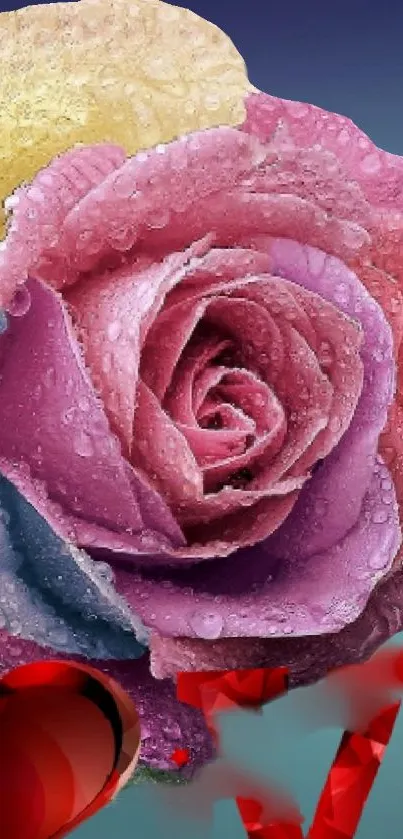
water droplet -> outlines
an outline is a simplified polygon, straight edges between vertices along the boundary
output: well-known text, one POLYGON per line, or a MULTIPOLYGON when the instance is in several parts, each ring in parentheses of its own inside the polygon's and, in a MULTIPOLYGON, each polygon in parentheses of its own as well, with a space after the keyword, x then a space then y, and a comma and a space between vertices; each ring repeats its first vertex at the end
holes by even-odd
POLYGON ((170 220, 170 214, 168 210, 161 208, 158 212, 153 214, 148 221, 148 226, 152 229, 161 229, 165 228, 168 224, 170 220))
POLYGON ((373 350, 372 355, 373 359, 379 363, 380 363, 385 360, 385 355, 384 350, 380 347, 378 347, 373 350))
POLYGON ((375 523, 380 524, 385 523, 388 519, 389 515, 388 511, 383 508, 380 507, 372 513, 372 521, 375 523))
POLYGON ((9 630, 11 635, 18 636, 22 631, 22 626, 21 622, 17 619, 14 619, 10 621, 9 626, 9 630))
POLYGON ((223 621, 220 615, 218 614, 208 612, 204 613, 199 611, 192 614, 189 618, 189 624, 198 637, 208 640, 213 640, 220 637, 223 627, 223 621))
POLYGON ((0 521, 6 528, 10 524, 11 518, 9 514, 6 510, 0 509, 0 521))
POLYGON ((314 508, 314 512, 318 517, 322 517, 323 516, 327 513, 328 507, 328 501, 325 499, 320 499, 319 497, 315 503, 314 508))
POLYGON ((182 735, 181 729, 179 725, 176 721, 172 720, 168 720, 163 727, 163 733, 170 739, 180 739, 182 735))
POLYGON ((328 342, 322 342, 319 347, 317 355, 319 363, 323 366, 328 366, 332 364, 333 360, 333 354, 331 346, 328 342))
POLYGON ((76 434, 74 438, 73 445, 74 450, 79 456, 84 457, 91 457, 94 452, 93 444, 90 435, 83 431, 81 431, 76 434))
POLYGON ((346 305, 349 300, 349 289, 348 285, 344 283, 339 283, 336 287, 334 291, 334 299, 341 305, 346 305))
POLYGON ((107 335, 110 341, 114 342, 118 339, 122 328, 121 324, 117 319, 108 325, 107 330, 107 335))
POLYGON ((16 291, 13 299, 7 308, 9 314, 14 317, 21 317, 25 315, 28 311, 30 307, 31 303, 31 297, 29 292, 26 287, 22 287, 16 291))
POLYGON ((85 396, 79 397, 78 404, 78 405, 80 409, 84 412, 88 411, 90 407, 90 403, 89 399, 85 396))
POLYGON ((0 312, 0 335, 6 331, 8 323, 7 322, 7 318, 5 313, 1 311, 0 312))
POLYGON ((341 429, 341 425, 342 425, 340 418, 336 416, 335 416, 330 419, 329 426, 330 430, 336 433, 341 429))
POLYGON ((148 736, 144 738, 143 746, 145 751, 151 750, 154 751, 158 749, 160 745, 159 741, 156 737, 148 736))
POLYGON ((53 367, 49 367, 44 374, 43 379, 43 381, 46 387, 50 388, 54 387, 54 386, 56 382, 56 373, 54 368, 53 367))
POLYGON ((75 411, 75 409, 76 408, 72 407, 68 409, 62 414, 62 423, 66 425, 72 421, 74 417, 75 411))
POLYGON ((68 642, 68 632, 64 626, 58 626, 50 629, 47 634, 49 640, 55 644, 62 646, 66 646, 68 642))
POLYGON ((384 568, 388 563, 388 559, 389 561, 388 555, 380 551, 379 551, 369 557, 368 563, 371 569, 376 570, 380 570, 384 568))
POLYGON ((97 561, 95 567, 96 572, 97 571, 98 575, 102 577, 105 581, 110 582, 114 582, 114 572, 112 568, 109 564, 105 562, 97 561))

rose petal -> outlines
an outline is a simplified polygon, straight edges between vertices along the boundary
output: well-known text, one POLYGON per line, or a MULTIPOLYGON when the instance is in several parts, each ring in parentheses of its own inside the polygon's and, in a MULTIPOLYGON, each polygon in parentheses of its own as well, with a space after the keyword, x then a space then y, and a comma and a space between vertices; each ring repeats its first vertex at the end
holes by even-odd
POLYGON ((143 349, 141 359, 141 376, 143 381, 153 392, 158 399, 162 402, 171 380, 174 371, 183 350, 206 310, 207 302, 199 299, 194 305, 185 304, 163 311, 151 327, 147 336, 143 349))
POLYGON ((376 584, 390 569, 401 540, 396 501, 387 505, 380 501, 381 482, 388 478, 388 470, 378 463, 357 522, 344 539, 328 550, 302 560, 276 561, 264 542, 213 563, 202 563, 193 569, 191 576, 185 571, 147 573, 134 577, 124 570, 118 569, 116 577, 117 588, 144 620, 145 624, 165 635, 208 638, 215 637, 258 637, 324 634, 340 630, 359 616, 376 584), (212 625, 216 634, 211 637, 212 625))
POLYGON ((36 176, 29 187, 18 190, 9 203, 13 208, 13 215, 6 242, 0 261, 0 307, 8 304, 18 286, 27 279, 29 275, 43 278, 54 288, 60 289, 64 282, 64 255, 60 250, 60 236, 64 221, 71 208, 115 169, 119 168, 125 159, 125 152, 117 146, 104 144, 74 149, 57 158, 36 176))
MULTIPOLYGON (((204 488, 209 491, 223 483, 239 470, 248 466, 253 470, 253 463, 259 455, 273 456, 279 449, 286 435, 286 422, 283 409, 275 395, 266 385, 250 372, 234 369, 222 373, 220 381, 216 382, 211 400, 205 403, 204 411, 200 406, 198 420, 205 422, 209 416, 222 418, 222 429, 215 429, 186 426, 177 421, 173 408, 171 413, 178 426, 188 441, 199 464, 203 468, 204 488)), ((175 405, 175 392, 171 398, 175 405)), ((180 406, 180 398, 176 401, 180 406)))
POLYGON ((136 549, 143 552, 140 539, 147 535, 153 548, 181 541, 180 531, 164 503, 141 477, 133 474, 131 481, 118 444, 111 434, 104 412, 83 364, 68 316, 59 297, 39 282, 31 280, 28 285, 31 297, 31 306, 24 316, 10 318, 9 328, 1 337, 1 362, 0 405, 2 433, 0 439, 0 471, 13 482, 51 525, 59 536, 82 546, 89 543, 107 547, 123 537, 136 549), (134 483, 141 484, 141 508, 134 490, 134 483), (142 508, 146 517, 153 520, 152 529, 145 528, 142 508))
POLYGON ((247 117, 243 128, 264 142, 273 136, 280 123, 283 131, 286 131, 290 143, 297 148, 319 147, 334 153, 354 182, 358 183, 370 204, 395 208, 401 203, 400 208, 403 208, 403 162, 401 157, 377 148, 364 132, 349 119, 343 116, 328 112, 316 106, 276 98, 265 93, 259 93, 248 96, 246 103, 247 117))
MULTIPOLYGON (((332 400, 332 390, 327 377, 323 374, 315 355, 300 333, 286 322, 279 318, 274 321, 279 328, 283 342, 285 363, 282 371, 275 383, 276 395, 286 412, 287 422, 287 437, 278 455, 272 459, 269 452, 263 459, 264 470, 252 483, 252 488, 263 489, 280 478, 290 469, 327 424, 332 400), (295 388, 296 377, 300 377, 299 389, 295 388)), ((270 313, 251 300, 232 296, 228 299, 216 297, 211 303, 207 312, 210 322, 229 333, 234 339, 247 363, 263 370, 265 380, 271 384, 270 367, 272 362, 270 332, 266 325, 272 319, 270 313)))
POLYGON ((398 571, 375 588, 364 610, 356 620, 335 633, 302 637, 262 638, 224 638, 216 640, 207 640, 185 637, 171 637, 155 633, 151 634, 151 669, 156 678, 175 678, 179 671, 230 670, 256 667, 288 667, 290 672, 290 687, 305 686, 322 679, 334 668, 363 662, 369 658, 379 647, 403 628, 403 575, 398 571))
POLYGON ((337 543, 356 522, 364 495, 371 476, 380 433, 386 422, 387 410, 393 396, 394 375, 393 346, 391 332, 381 310, 352 272, 336 259, 330 258, 312 248, 283 240, 274 240, 270 249, 277 273, 321 296, 361 323, 364 335, 360 353, 364 364, 364 383, 353 420, 336 448, 329 455, 310 481, 307 490, 302 492, 295 509, 287 522, 286 532, 283 528, 273 537, 270 548, 276 557, 308 556, 337 543))
POLYGON ((259 234, 267 234, 278 237, 292 238, 303 243, 309 241, 312 245, 347 262, 370 256, 370 237, 367 231, 356 223, 330 216, 310 201, 291 195, 269 195, 250 192, 244 187, 240 186, 224 193, 220 193, 186 209, 186 225, 180 213, 173 215, 171 224, 163 229, 153 231, 153 249, 162 255, 186 247, 189 243, 202 237, 208 231, 214 233, 216 245, 220 247, 244 247, 246 241, 259 234))
MULTIPOLYGON (((80 272, 93 270, 107 254, 114 251, 129 250, 138 242, 143 250, 152 248, 155 232, 166 227, 169 223, 171 228, 179 225, 178 210, 185 213, 191 207, 205 201, 207 196, 228 190, 265 158, 265 151, 258 141, 235 129, 222 127, 191 134, 164 147, 164 153, 160 154, 158 148, 137 155, 129 160, 74 207, 66 219, 60 239, 60 248, 68 261, 72 283, 80 272), (85 242, 80 238, 85 230, 85 242), (122 245, 122 232, 126 236, 122 245)), ((188 239, 189 244, 205 235, 211 229, 207 224, 201 237, 188 239)))
POLYGON ((149 388, 140 381, 137 391, 137 402, 133 428, 133 444, 131 458, 133 465, 151 475, 155 486, 165 497, 173 510, 178 514, 183 503, 200 503, 203 493, 202 475, 195 458, 183 435, 162 408, 149 388))
POLYGON ((90 370, 92 379, 100 395, 112 428, 122 442, 125 454, 129 456, 132 444, 134 410, 141 348, 150 324, 163 303, 165 295, 180 280, 185 264, 208 247, 208 240, 195 243, 184 253, 170 255, 162 264, 154 264, 142 270, 133 265, 82 281, 64 295, 72 311, 76 329, 83 346, 86 363, 90 370))
MULTIPOLYGON (((263 165, 258 173, 250 179, 253 190, 278 191, 296 194, 302 198, 313 197, 316 204, 341 219, 357 221, 369 231, 372 239, 371 258, 374 264, 402 280, 403 230, 402 220, 403 198, 403 169, 401 156, 391 154, 377 147, 350 119, 307 104, 278 99, 263 93, 249 95, 246 102, 247 118, 242 129, 264 142, 268 140, 268 165, 263 165)), ((394 301, 400 299, 394 290, 394 301)))

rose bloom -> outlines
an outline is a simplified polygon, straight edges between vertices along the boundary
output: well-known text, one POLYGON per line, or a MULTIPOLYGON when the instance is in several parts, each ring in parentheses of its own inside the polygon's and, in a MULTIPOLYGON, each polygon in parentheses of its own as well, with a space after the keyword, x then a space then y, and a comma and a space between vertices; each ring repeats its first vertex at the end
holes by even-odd
POLYGON ((247 99, 247 121, 240 129, 224 127, 197 132, 127 159, 123 149, 108 145, 75 148, 55 160, 9 199, 10 223, 0 256, 0 299, 9 314, 0 341, 0 460, 4 546, 0 587, 4 630, 0 650, 3 669, 34 658, 85 656, 118 679, 137 701, 143 724, 143 763, 174 770, 169 757, 175 747, 191 747, 192 759, 184 774, 211 757, 213 746, 200 713, 175 700, 176 671, 287 665, 294 685, 311 683, 337 665, 360 661, 402 626, 399 505, 403 488, 400 469, 402 450, 397 364, 402 327, 401 273, 403 160, 379 150, 346 118, 256 92, 247 99))

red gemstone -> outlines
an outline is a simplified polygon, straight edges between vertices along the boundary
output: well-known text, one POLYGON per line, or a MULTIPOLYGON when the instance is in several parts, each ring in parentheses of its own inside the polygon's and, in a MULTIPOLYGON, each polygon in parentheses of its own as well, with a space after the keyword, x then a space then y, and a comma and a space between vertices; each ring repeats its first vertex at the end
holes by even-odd
POLYGON ((124 784, 135 768, 140 748, 140 728, 138 715, 131 700, 116 682, 92 667, 69 662, 45 661, 22 666, 0 679, 0 836, 9 839, 60 839, 109 802, 124 784))
POLYGON ((185 765, 189 762, 190 754, 188 749, 184 748, 177 748, 171 755, 171 759, 180 768, 185 765))

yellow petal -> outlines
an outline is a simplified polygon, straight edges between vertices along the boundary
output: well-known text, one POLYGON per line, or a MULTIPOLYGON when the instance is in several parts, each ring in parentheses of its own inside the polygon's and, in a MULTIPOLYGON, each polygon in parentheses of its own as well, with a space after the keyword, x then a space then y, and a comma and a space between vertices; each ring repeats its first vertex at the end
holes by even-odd
MULTIPOLYGON (((123 146, 129 154, 194 130, 225 124, 236 125, 243 121, 245 113, 243 99, 249 87, 245 64, 229 38, 216 27, 190 11, 156 0, 80 0, 80 1, 28 7, 18 11, 0 14, 0 203, 23 181, 28 181, 55 156, 75 144, 111 141, 123 146)), ((0 239, 4 234, 4 216, 0 207, 0 239)))

